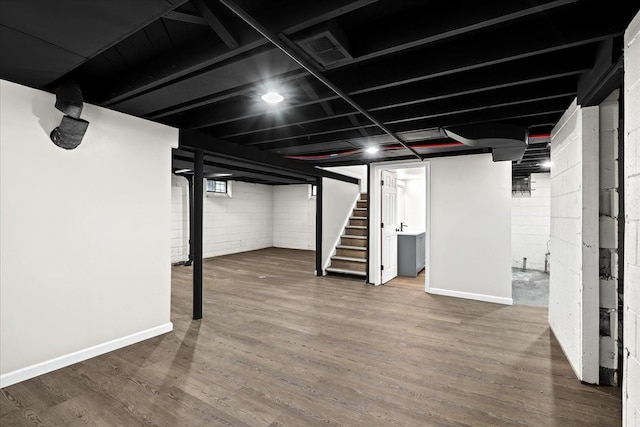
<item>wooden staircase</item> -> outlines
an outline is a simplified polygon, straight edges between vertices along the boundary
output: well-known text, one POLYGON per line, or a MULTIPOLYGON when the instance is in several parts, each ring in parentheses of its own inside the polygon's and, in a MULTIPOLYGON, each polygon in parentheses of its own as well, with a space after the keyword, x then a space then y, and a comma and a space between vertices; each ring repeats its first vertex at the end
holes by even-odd
POLYGON ((368 232, 367 225, 367 206, 368 202, 366 193, 361 193, 342 235, 339 244, 336 248, 336 253, 331 258, 330 266, 326 269, 327 273, 336 274, 366 277, 368 232))

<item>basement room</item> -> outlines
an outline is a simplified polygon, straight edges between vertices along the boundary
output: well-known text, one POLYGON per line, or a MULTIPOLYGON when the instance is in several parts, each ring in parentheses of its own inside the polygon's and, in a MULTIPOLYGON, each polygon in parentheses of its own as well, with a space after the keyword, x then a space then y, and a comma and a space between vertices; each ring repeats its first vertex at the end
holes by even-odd
POLYGON ((135 0, 86 1, 0 0, 0 426, 313 426, 640 426, 640 6, 635 2, 562 0, 426 1, 356 0, 135 0))

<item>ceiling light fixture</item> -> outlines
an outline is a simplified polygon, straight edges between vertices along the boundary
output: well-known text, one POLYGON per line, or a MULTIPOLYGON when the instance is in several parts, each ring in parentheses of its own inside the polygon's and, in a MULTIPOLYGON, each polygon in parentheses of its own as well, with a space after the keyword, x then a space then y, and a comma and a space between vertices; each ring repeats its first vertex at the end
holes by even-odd
POLYGON ((368 147, 365 151, 370 154, 371 154, 375 153, 379 151, 379 148, 374 146, 370 146, 372 147, 368 147))
POLYGON ((545 169, 550 169, 552 164, 551 161, 546 161, 542 163, 541 162, 540 166, 545 169))
POLYGON ((185 173, 189 173, 193 171, 190 169, 178 169, 180 170, 177 170, 173 173, 180 174, 185 173))
POLYGON ((284 98, 283 96, 276 92, 271 91, 262 95, 261 98, 266 102, 272 104, 276 104, 281 102, 284 98))

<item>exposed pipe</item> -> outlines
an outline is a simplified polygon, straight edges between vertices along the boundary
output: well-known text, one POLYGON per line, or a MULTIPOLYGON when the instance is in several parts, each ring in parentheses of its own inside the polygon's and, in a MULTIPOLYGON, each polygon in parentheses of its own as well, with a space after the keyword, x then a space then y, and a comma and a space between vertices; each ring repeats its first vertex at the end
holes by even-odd
MULTIPOLYGON (((292 49, 280 40, 272 33, 232 1, 230 0, 219 0, 229 9, 273 44, 317 79, 377 126, 384 132, 390 136, 419 159, 422 160, 421 155, 411 147, 405 143, 402 139, 389 129, 385 125, 370 114, 366 109, 362 107, 346 93, 336 86, 329 80, 310 62, 298 54, 292 49)), ((282 38, 288 40, 283 34, 282 38)))

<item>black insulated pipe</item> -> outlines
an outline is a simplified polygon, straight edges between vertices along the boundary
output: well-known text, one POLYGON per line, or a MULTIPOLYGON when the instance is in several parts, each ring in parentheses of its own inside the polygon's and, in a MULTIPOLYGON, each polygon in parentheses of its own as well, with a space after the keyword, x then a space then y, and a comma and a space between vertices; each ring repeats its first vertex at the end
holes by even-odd
MULTIPOLYGON (((391 137, 408 150, 421 161, 423 157, 416 151, 408 145, 402 139, 389 129, 380 121, 374 117, 347 94, 336 86, 321 73, 312 63, 308 61, 292 49, 246 12, 232 1, 228 0, 219 0, 230 10, 297 63, 313 76, 377 126, 384 132, 391 137)), ((280 37, 290 42, 283 34, 280 37)))

